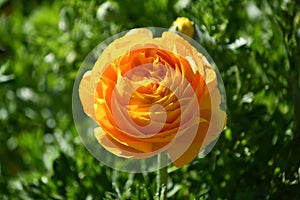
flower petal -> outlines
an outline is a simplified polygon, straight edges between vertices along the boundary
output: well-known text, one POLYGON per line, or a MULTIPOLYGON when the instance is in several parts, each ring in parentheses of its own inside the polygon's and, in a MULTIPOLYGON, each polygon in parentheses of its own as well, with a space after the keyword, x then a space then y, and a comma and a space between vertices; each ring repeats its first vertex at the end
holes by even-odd
POLYGON ((204 122, 199 124, 198 130, 196 135, 192 142, 187 140, 190 139, 185 136, 179 137, 181 138, 176 138, 176 144, 168 149, 168 152, 173 164, 177 167, 181 167, 186 164, 190 162, 198 155, 202 148, 202 144, 209 126, 209 123, 204 122), (190 146, 183 152, 179 149, 186 148, 186 143, 190 143, 190 146))
POLYGON ((83 109, 85 113, 93 119, 96 120, 96 118, 94 110, 94 91, 91 86, 91 71, 88 71, 84 74, 79 86, 79 96, 82 103, 83 109))

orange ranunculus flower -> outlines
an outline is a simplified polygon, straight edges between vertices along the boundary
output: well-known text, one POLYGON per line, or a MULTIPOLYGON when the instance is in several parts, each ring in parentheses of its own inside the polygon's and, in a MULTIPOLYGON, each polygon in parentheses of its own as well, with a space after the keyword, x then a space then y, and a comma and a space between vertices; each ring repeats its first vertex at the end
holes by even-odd
POLYGON ((85 113, 98 123, 99 127, 94 130, 96 139, 104 148, 118 156, 132 158, 146 158, 167 150, 174 165, 181 166, 191 161, 211 142, 216 139, 225 126, 226 113, 220 109, 221 97, 217 84, 217 75, 204 56, 185 40, 181 37, 171 32, 164 32, 160 38, 152 38, 152 32, 146 29, 134 29, 121 38, 117 39, 106 48, 98 59, 91 71, 86 72, 81 81, 79 88, 80 99, 85 113))

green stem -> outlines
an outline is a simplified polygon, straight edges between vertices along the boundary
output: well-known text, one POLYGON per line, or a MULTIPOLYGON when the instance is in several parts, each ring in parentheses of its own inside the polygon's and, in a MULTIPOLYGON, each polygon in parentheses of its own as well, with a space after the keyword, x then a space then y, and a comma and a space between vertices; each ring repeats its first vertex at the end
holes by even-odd
POLYGON ((167 171, 168 167, 163 165, 166 165, 167 159, 166 155, 162 154, 159 154, 158 157, 158 163, 157 180, 157 189, 158 199, 161 200, 166 200, 167 198, 167 185, 168 173, 167 171), (165 166, 164 167, 160 168, 161 166, 165 166))

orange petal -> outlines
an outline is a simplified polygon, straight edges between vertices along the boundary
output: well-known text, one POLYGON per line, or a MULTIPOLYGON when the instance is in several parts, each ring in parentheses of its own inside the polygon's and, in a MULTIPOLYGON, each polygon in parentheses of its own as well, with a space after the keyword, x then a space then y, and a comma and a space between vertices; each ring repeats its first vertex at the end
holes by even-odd
POLYGON ((131 158, 133 157, 133 153, 139 153, 139 151, 121 144, 113 142, 113 139, 109 139, 109 136, 106 135, 100 127, 94 129, 94 133, 97 140, 104 148, 110 152, 111 152, 116 155, 124 157, 131 158))
MULTIPOLYGON (((133 158, 137 159, 148 158, 158 153, 154 151, 147 152, 143 152, 136 149, 131 146, 128 146, 120 143, 115 140, 105 133, 100 127, 94 129, 94 133, 97 140, 105 149, 114 154, 121 157, 129 158, 133 158)), ((155 143, 152 144, 156 145, 155 143)))
POLYGON ((188 135, 184 135, 181 137, 175 139, 176 141, 168 150, 169 155, 172 162, 176 167, 181 167, 186 164, 187 164, 193 160, 199 153, 202 148, 202 144, 209 126, 209 124, 204 122, 199 124, 198 130, 194 139, 190 139, 188 135))
POLYGON ((121 130, 115 127, 108 121, 106 117, 105 116, 102 120, 101 127, 105 134, 110 136, 112 138, 117 142, 123 145, 134 148, 135 149, 142 152, 151 152, 152 150, 152 144, 148 142, 142 140, 138 140, 138 138, 135 138, 128 135, 121 130))

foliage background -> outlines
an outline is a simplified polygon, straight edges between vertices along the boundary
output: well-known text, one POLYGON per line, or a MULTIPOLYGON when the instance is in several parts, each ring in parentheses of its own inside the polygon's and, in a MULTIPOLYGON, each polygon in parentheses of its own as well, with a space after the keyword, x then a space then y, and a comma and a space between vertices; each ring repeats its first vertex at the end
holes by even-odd
POLYGON ((115 171, 102 165, 89 154, 81 142, 73 123, 71 105, 72 88, 76 73, 88 52, 109 36, 136 27, 169 27, 176 16, 186 16, 192 19, 202 30, 214 38, 215 43, 209 37, 202 44, 213 58, 219 68, 226 87, 229 119, 227 127, 212 152, 205 158, 196 160, 181 169, 169 168, 168 197, 172 199, 300 199, 300 108, 299 91, 300 49, 300 1, 284 0, 244 0, 240 1, 226 0, 205 1, 187 0, 152 0, 148 1, 130 0, 110 1, 107 7, 103 6, 104 1, 57 0, 53 1, 34 0, 30 1, 12 0, 0 0, 0 186, 0 199, 156 199, 155 173, 141 174, 131 174, 115 171))

